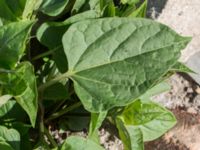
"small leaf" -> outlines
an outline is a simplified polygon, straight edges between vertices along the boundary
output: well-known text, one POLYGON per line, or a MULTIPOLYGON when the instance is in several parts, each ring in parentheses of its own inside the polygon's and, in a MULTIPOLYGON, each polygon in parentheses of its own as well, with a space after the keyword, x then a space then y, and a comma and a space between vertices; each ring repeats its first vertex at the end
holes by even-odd
POLYGON ((74 136, 72 136, 68 138, 67 139, 64 143, 61 148, 61 150, 80 150, 81 147, 81 150, 105 150, 102 147, 91 140, 82 138, 83 137, 74 136))
POLYGON ((190 73, 196 73, 184 64, 180 62, 178 62, 169 70, 172 71, 177 72, 190 73))
POLYGON ((14 150, 11 146, 11 145, 6 142, 5 139, 4 140, 1 136, 0 138, 0 149, 3 150, 14 150))
POLYGON ((126 107, 125 108, 121 115, 118 116, 116 120, 118 129, 126 150, 143 150, 143 145, 141 145, 142 141, 144 142, 153 140, 159 137, 171 128, 176 124, 176 120, 172 113, 164 108, 155 103, 148 101, 149 102, 138 100, 126 107), (139 148, 135 148, 136 145, 139 148))
POLYGON ((140 0, 121 0, 121 3, 124 4, 130 4, 128 5, 136 4, 140 2, 140 0))
POLYGON ((101 10, 103 13, 103 15, 101 16, 106 17, 114 17, 115 15, 115 6, 113 0, 100 0, 100 6, 101 10))
POLYGON ((146 17, 147 5, 147 0, 146 0, 142 3, 142 5, 138 7, 140 8, 138 8, 132 12, 129 16, 130 17, 144 17, 142 18, 146 17))
POLYGON ((91 117, 89 131, 89 136, 88 134, 89 139, 90 139, 96 142, 97 143, 99 143, 98 130, 101 126, 105 118, 106 118, 107 112, 102 112, 98 113, 91 113, 91 117))
POLYGON ((92 19, 78 22, 74 24, 67 30, 62 39, 65 53, 68 60, 68 69, 69 67, 68 75, 71 80, 73 80, 75 90, 78 96, 87 110, 93 112, 99 112, 106 111, 116 106, 124 106, 132 102, 143 94, 155 84, 157 80, 163 76, 177 61, 180 56, 180 52, 187 44, 192 39, 190 38, 180 36, 172 30, 162 24, 147 19, 115 18, 106 18, 104 19, 92 19))
POLYGON ((43 13, 48 15, 51 16, 56 16, 62 13, 67 5, 69 1, 70 0, 45 0, 40 9, 43 13))
POLYGON ((31 27, 33 23, 32 21, 19 21, 21 22, 16 22, 5 25, 0 28, 0 68, 10 69, 14 67, 21 57, 22 57, 25 50, 26 43, 27 39, 27 37, 29 34, 31 27))
POLYGON ((20 150, 20 134, 16 131, 18 130, 13 129, 9 129, 3 126, 0 126, 0 138, 1 136, 4 140, 5 138, 5 141, 11 145, 13 149, 18 150, 20 150))

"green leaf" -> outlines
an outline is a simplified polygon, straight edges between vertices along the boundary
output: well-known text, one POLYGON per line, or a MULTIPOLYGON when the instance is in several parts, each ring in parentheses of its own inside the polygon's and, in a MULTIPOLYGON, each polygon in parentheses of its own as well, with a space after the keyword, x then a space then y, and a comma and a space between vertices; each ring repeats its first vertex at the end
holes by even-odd
POLYGON ((10 69, 14 67, 21 57, 22 57, 26 47, 27 36, 29 35, 30 30, 33 23, 32 21, 19 21, 21 22, 16 22, 5 25, 0 28, 0 68, 10 69))
POLYGON ((44 0, 46 1, 42 1, 44 2, 40 8, 40 12, 41 11, 45 14, 49 15, 50 16, 56 16, 62 13, 66 7, 69 1, 70 0, 44 0))
POLYGON ((76 0, 73 7, 71 12, 73 13, 71 14, 76 14, 82 12, 90 10, 94 10, 98 12, 100 12, 100 1, 98 0, 76 0))
POLYGON ((97 16, 96 12, 94 11, 88 11, 71 17, 63 22, 47 22, 41 25, 37 32, 37 38, 43 45, 47 46, 50 50, 50 51, 54 51, 53 53, 54 59, 58 68, 59 68, 59 71, 62 72, 62 73, 67 71, 67 67, 66 66, 68 65, 66 57, 64 53, 63 47, 62 44, 62 37, 65 32, 69 27, 72 24, 79 21, 92 18, 96 18, 97 16))
POLYGON ((0 126, 0 138, 1 136, 4 140, 5 138, 5 141, 11 145, 13 149, 18 150, 20 150, 20 135, 17 130, 13 129, 9 129, 3 126, 0 126))
POLYGON ((147 5, 147 0, 145 0, 141 6, 132 12, 129 16, 130 17, 144 17, 142 18, 146 17, 147 5))
POLYGON ((81 147, 81 150, 104 150, 101 146, 92 141, 88 139, 85 139, 81 137, 75 136, 70 136, 64 143, 61 148, 61 150, 80 150, 81 147))
POLYGON ((146 92, 146 93, 141 96, 140 99, 143 100, 149 100, 151 97, 159 94, 170 90, 171 88, 169 84, 166 82, 164 81, 162 82, 158 84, 157 84, 147 91, 146 92))
POLYGON ((140 2, 140 0, 121 0, 121 3, 124 4, 130 4, 128 5, 136 4, 140 2))
POLYGON ((26 0, 0 0, 0 17, 2 20, 2 22, 7 23, 11 21, 17 21, 21 19, 23 12, 26 2, 26 0))
POLYGON ((4 140, 1 136, 0 139, 0 149, 3 150, 15 150, 9 145, 11 144, 8 144, 5 140, 5 138, 4 140))
POLYGON ((28 62, 24 62, 20 64, 19 64, 15 71, 16 72, 14 75, 10 76, 10 80, 11 80, 9 84, 5 86, 7 90, 8 93, 13 96, 22 108, 26 111, 29 116, 32 126, 34 126, 36 121, 38 105, 37 100, 38 95, 37 93, 36 82, 36 78, 35 78, 33 66, 28 62))
POLYGON ((99 112, 106 111, 116 106, 125 106, 143 94, 162 76, 176 63, 180 55, 180 51, 187 45, 191 38, 180 36, 172 30, 162 24, 146 19, 109 18, 105 19, 95 19, 78 22, 71 26, 64 35, 62 40, 64 48, 68 61, 68 66, 69 70, 67 74, 73 80, 75 91, 86 109, 92 112, 99 112))
MULTIPOLYGON (((18 66, 16 71, 19 76, 19 79, 17 80, 23 80, 26 84, 24 88, 25 88, 23 92, 18 95, 16 95, 14 96, 16 100, 27 113, 29 116, 32 125, 34 128, 35 124, 37 115, 38 104, 37 99, 38 97, 36 83, 36 78, 35 78, 33 66, 29 63, 27 62, 23 62, 25 63, 22 63, 18 66)), ((21 88, 21 84, 19 82, 19 84, 15 82, 14 89, 16 90, 21 88)))
POLYGON ((125 108, 121 115, 118 116, 116 120, 118 129, 126 150, 143 150, 142 141, 144 142, 149 141, 156 139, 162 135, 176 124, 176 119, 171 112, 167 110, 159 105, 150 101, 146 102, 139 100, 138 100, 133 103, 125 108), (138 148, 134 147, 137 146, 138 148))
POLYGON ((4 96, 0 96, 0 107, 3 105, 9 101, 7 100, 9 100, 13 97, 10 95, 2 95, 4 96))
POLYGON ((170 70, 170 71, 177 72, 190 73, 196 73, 184 64, 180 62, 177 62, 170 70))
POLYGON ((103 13, 102 16, 105 17, 114 17, 115 15, 115 6, 113 0, 100 0, 100 8, 103 13))
POLYGON ((43 97, 44 99, 49 100, 60 100, 65 99, 69 97, 69 94, 66 86, 64 86, 61 82, 60 84, 59 82, 55 84, 49 87, 48 87, 44 90, 43 97))
POLYGON ((91 113, 91 117, 89 131, 89 136, 88 134, 89 139, 90 139, 96 142, 96 143, 100 143, 99 141, 98 130, 101 126, 105 118, 106 118, 107 112, 101 112, 99 113, 91 113))

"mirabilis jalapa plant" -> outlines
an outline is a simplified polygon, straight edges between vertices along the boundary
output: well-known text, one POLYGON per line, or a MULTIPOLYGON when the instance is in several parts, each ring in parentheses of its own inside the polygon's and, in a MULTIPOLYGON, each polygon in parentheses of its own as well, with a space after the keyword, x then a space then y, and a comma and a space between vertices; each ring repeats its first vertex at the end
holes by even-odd
POLYGON ((104 120, 110 121, 117 129, 125 150, 144 150, 143 143, 158 138, 175 125, 176 120, 171 112, 150 100, 152 96, 168 89, 165 79, 175 71, 187 71, 188 69, 178 61, 182 50, 192 38, 182 37, 168 27, 157 22, 144 18, 146 13, 147 1, 131 0, 124 0, 118 1, 106 0, 0 0, 0 150, 54 149, 69 150, 103 150, 99 143, 98 130, 104 120), (89 131, 87 139, 82 137, 74 136, 67 137, 65 141, 60 144, 49 134, 49 128, 54 124, 60 129, 65 129, 75 131, 79 131, 87 126, 89 131))

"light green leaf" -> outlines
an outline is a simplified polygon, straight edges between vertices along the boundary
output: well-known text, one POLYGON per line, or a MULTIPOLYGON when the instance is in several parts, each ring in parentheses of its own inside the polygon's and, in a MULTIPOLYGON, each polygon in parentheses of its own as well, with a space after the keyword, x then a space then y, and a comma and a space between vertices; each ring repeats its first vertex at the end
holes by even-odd
POLYGON ((138 8, 132 12, 129 16, 130 17, 144 17, 142 18, 146 17, 147 5, 147 0, 146 0, 142 3, 142 5, 138 7, 140 8, 138 8))
POLYGON ((100 8, 103 14, 101 15, 104 17, 114 17, 115 15, 115 5, 113 1, 114 0, 100 0, 100 8))
POLYGON ((0 138, 0 149, 3 150, 14 150, 11 146, 11 145, 6 142, 5 139, 4 140, 1 136, 0 138))
POLYGON ((9 100, 13 97, 10 95, 2 95, 4 96, 0 96, 0 107, 3 105, 9 101, 7 100, 9 100))
POLYGON ((72 136, 68 138, 67 139, 64 143, 61 148, 61 150, 80 150, 81 147, 81 150, 105 150, 102 147, 91 140, 82 138, 83 137, 74 136, 72 136))
POLYGON ((26 47, 27 36, 29 35, 30 30, 33 23, 32 21, 19 21, 21 22, 16 22, 5 25, 0 28, 0 68, 2 68, 9 69, 14 67, 21 57, 22 57, 26 47))
POLYGON ((121 0, 121 3, 124 4, 130 4, 128 5, 136 4, 140 2, 140 0, 121 0))
POLYGON ((66 7, 69 1, 70 0, 44 0, 46 1, 42 1, 44 2, 40 8, 41 11, 46 14, 50 16, 56 16, 62 13, 66 7))
POLYGON ((64 35, 62 40, 63 42, 64 50, 68 60, 68 66, 69 70, 67 74, 73 81, 75 90, 86 109, 92 112, 99 112, 106 111, 116 106, 125 106, 143 94, 162 76, 176 63, 180 55, 180 51, 187 45, 191 38, 180 36, 172 30, 162 24, 146 19, 108 18, 106 19, 94 19, 77 22, 70 27, 64 35))
POLYGON ((162 82, 157 84, 147 91, 146 92, 146 93, 141 96, 140 99, 143 100, 149 100, 151 97, 159 94, 170 90, 171 88, 169 84, 165 81, 162 82))
POLYGON ((13 129, 9 129, 3 126, 0 126, 0 138, 1 136, 4 140, 5 138, 5 141, 11 145, 13 149, 18 150, 20 150, 20 135, 17 130, 13 129))
POLYGON ((98 129, 100 128, 105 118, 106 118, 107 112, 102 112, 98 113, 91 113, 91 117, 89 131, 89 136, 88 134, 89 139, 93 140, 94 141, 97 143, 99 143, 98 129))
POLYGON ((64 53, 64 52, 62 44, 62 37, 63 35, 69 27, 72 24, 79 21, 87 19, 96 18, 97 16, 96 12, 94 11, 86 11, 88 12, 81 13, 71 17, 63 22, 48 22, 41 25, 37 32, 37 38, 43 45, 47 46, 50 50, 50 51, 54 51, 53 53, 54 59, 58 68, 59 68, 59 71, 62 72, 62 73, 67 71, 67 67, 66 66, 68 65, 66 57, 64 53))
POLYGON ((176 119, 171 112, 155 103, 154 103, 150 101, 146 102, 139 100, 138 100, 133 103, 125 108, 121 115, 118 116, 116 121, 118 130, 119 130, 120 136, 127 150, 143 150, 141 143, 144 142, 153 140, 161 136, 162 135, 176 124, 176 119), (138 148, 134 148, 137 144, 138 148), (137 134, 139 135, 134 135, 137 134))

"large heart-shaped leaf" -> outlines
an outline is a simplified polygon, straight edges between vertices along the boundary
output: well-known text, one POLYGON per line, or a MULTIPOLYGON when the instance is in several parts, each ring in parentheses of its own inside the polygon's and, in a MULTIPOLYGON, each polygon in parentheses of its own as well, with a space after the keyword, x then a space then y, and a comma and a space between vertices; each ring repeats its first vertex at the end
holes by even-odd
POLYGON ((64 143, 61 148, 61 150, 81 150, 79 149, 84 150, 105 150, 102 147, 91 140, 82 138, 83 137, 74 136, 72 136, 68 138, 67 139, 64 143))
POLYGON ((1 136, 4 140, 5 138, 5 141, 11 145, 13 149, 18 150, 20 150, 20 135, 17 130, 13 129, 9 129, 3 126, 0 126, 0 138, 1 136))
POLYGON ((68 65, 66 57, 64 53, 63 47, 62 44, 62 37, 63 35, 69 27, 72 24, 79 21, 86 19, 96 18, 97 17, 97 13, 96 12, 91 10, 91 11, 84 12, 71 17, 63 22, 47 22, 41 25, 37 32, 37 38, 43 45, 47 46, 50 50, 50 51, 54 51, 53 52, 54 59, 58 68, 60 72, 65 72, 67 71, 67 67, 66 66, 68 65))
POLYGON ((166 26, 162 24, 149 20, 145 19, 110 18, 109 18, 104 19, 95 19, 78 22, 72 25, 63 36, 63 42, 64 50, 68 60, 69 67, 68 76, 73 80, 75 89, 76 92, 86 109, 93 112, 99 112, 108 110, 116 106, 123 106, 128 104, 143 94, 164 74, 176 63, 180 55, 180 51, 184 48, 191 38, 186 37, 182 37, 166 26))
POLYGON ((150 101, 146 102, 146 101, 137 100, 130 105, 125 108, 121 115, 118 116, 116 120, 118 130, 121 138, 124 144, 125 150, 143 150, 143 142, 153 140, 159 137, 171 128, 176 124, 176 120, 172 113, 159 105, 150 101))
POLYGON ((21 22, 16 22, 0 27, 0 68, 4 68, 9 69, 14 67, 18 61, 23 55, 24 50, 25 52, 25 47, 27 39, 27 37, 29 34, 31 27, 33 23, 32 21, 19 21, 21 22))

